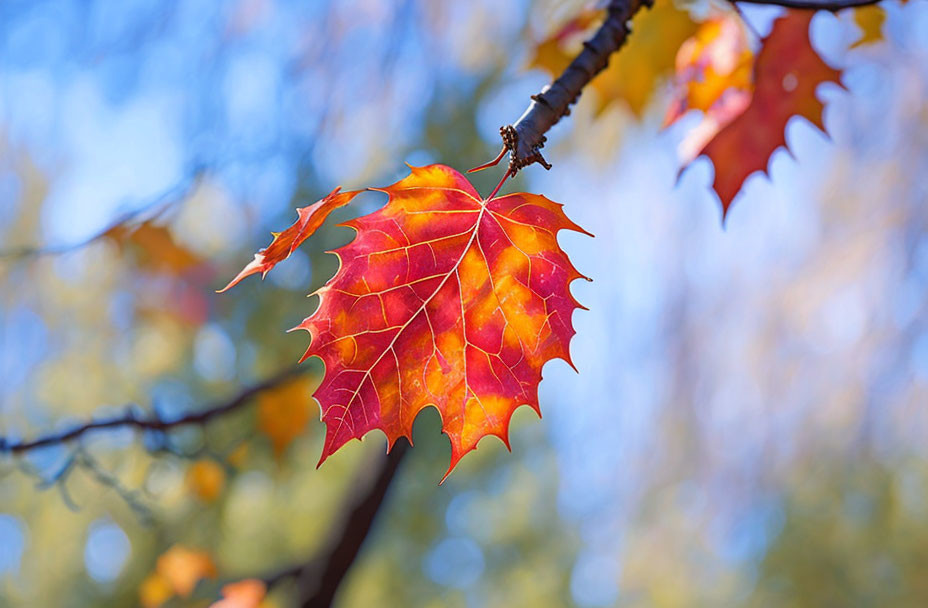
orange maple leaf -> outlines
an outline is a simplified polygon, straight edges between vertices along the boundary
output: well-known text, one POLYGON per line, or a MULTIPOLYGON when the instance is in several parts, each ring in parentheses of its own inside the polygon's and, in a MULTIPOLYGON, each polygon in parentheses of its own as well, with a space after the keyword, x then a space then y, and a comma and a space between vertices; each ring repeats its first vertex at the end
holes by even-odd
POLYGON ((431 404, 441 412, 443 430, 451 440, 452 455, 448 471, 486 435, 497 435, 508 445, 508 424, 515 409, 524 403, 539 411, 537 391, 543 365, 554 357, 570 362, 568 346, 573 333, 571 314, 579 305, 568 290, 570 282, 582 277, 556 242, 560 229, 585 232, 564 215, 561 205, 537 195, 520 193, 484 200, 465 177, 448 166, 412 167, 410 176, 380 191, 389 195, 388 203, 375 213, 344 223, 358 231, 355 240, 335 252, 341 263, 337 274, 317 292, 321 300, 316 312, 296 327, 311 333, 311 343, 302 360, 317 355, 325 364, 326 374, 314 396, 319 401, 327 431, 320 463, 348 441, 377 428, 385 432, 390 448, 400 436, 409 438, 417 413, 431 404))
POLYGON ((790 10, 776 20, 757 57, 754 70, 754 93, 748 108, 718 132, 700 152, 712 160, 715 170, 714 188, 722 202, 724 218, 746 178, 755 171, 765 171, 770 157, 778 147, 786 147, 785 130, 790 117, 802 116, 824 132, 822 116, 824 105, 816 96, 817 87, 824 82, 840 83, 841 71, 833 69, 825 63, 811 45, 808 30, 815 11, 790 10))
POLYGON ((263 278, 271 268, 291 255, 293 251, 317 230, 333 210, 349 203, 360 191, 340 192, 340 188, 336 188, 329 195, 309 206, 297 209, 298 219, 295 223, 281 233, 273 233, 273 241, 268 247, 255 254, 253 261, 247 265, 228 285, 217 293, 223 293, 251 274, 261 273, 263 278))

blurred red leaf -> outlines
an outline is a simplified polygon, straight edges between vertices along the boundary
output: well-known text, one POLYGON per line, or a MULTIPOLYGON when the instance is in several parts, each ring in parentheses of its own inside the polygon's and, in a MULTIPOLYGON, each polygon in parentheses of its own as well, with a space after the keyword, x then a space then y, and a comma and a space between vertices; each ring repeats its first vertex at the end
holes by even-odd
POLYGON ((583 232, 564 215, 560 205, 535 194, 512 194, 484 201, 464 176, 447 166, 415 167, 407 178, 383 190, 390 198, 381 210, 346 223, 359 233, 353 241, 336 252, 342 264, 334 277, 317 292, 322 300, 316 312, 297 327, 310 333, 313 339, 303 359, 317 355, 326 365, 326 374, 316 394, 328 430, 320 463, 346 442, 377 428, 385 433, 391 446, 401 436, 409 437, 417 413, 430 404, 438 408, 453 451, 449 470, 486 435, 494 434, 508 444, 508 424, 514 409, 525 403, 538 411, 537 389, 543 364, 554 357, 569 361, 568 345, 573 333, 571 314, 579 306, 569 291, 569 283, 581 276, 557 244, 557 233, 564 229, 583 232))
POLYGON ((785 129, 790 118, 794 116, 802 116, 824 132, 822 117, 824 106, 815 94, 820 83, 831 82, 840 85, 841 71, 833 69, 825 63, 811 45, 808 31, 815 11, 790 10, 774 22, 771 32, 764 40, 754 67, 754 95, 746 110, 718 132, 700 152, 712 160, 715 170, 714 188, 722 202, 724 217, 746 178, 755 171, 765 171, 770 157, 777 148, 786 146, 785 129))
POLYGON ((296 248, 314 233, 318 229, 333 210, 348 204, 360 191, 340 192, 340 188, 336 188, 329 195, 309 206, 297 209, 298 219, 295 223, 281 233, 273 233, 273 241, 268 247, 255 254, 254 259, 224 288, 219 293, 226 291, 246 277, 260 272, 263 278, 270 269, 290 256, 296 248))

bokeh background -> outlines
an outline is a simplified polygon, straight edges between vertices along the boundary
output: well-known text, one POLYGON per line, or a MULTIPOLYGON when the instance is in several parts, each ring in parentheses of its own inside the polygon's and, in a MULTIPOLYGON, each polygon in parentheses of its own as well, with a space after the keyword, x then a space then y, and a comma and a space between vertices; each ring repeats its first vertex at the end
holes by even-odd
MULTIPOLYGON (((659 88, 640 120, 618 101, 599 114, 593 91, 552 134, 546 151, 553 170, 531 167, 505 188, 545 193, 597 237, 563 235, 562 245, 593 282, 572 287, 589 312, 578 312, 572 351, 579 375, 559 360, 545 367, 541 421, 526 407, 515 414, 511 453, 490 437, 439 487, 450 451, 434 410, 419 416, 413 449, 337 602, 344 606, 925 606, 928 600, 928 4, 887 2, 886 41, 848 49, 860 35, 849 14, 816 16, 812 40, 830 64, 844 68, 844 89, 822 86, 829 138, 798 119, 787 130, 793 155, 776 152, 767 177, 751 177, 723 227, 705 159, 679 176, 678 146, 696 117, 662 130, 667 87, 659 88)), ((305 295, 333 274, 337 261, 325 252, 351 237, 333 223, 262 281, 251 278, 225 295, 214 294, 303 207, 338 186, 386 185, 406 174, 405 164, 445 163, 463 170, 493 157, 499 146, 498 126, 514 121, 549 76, 528 68, 534 44, 583 5, 579 2, 385 0, 83 1, 8 0, 0 8, 0 435, 15 441, 134 407, 169 419, 214 404, 293 364, 306 347, 304 334, 284 334, 313 310, 305 295)), ((322 368, 311 361, 300 377, 230 416, 163 435, 108 431, 18 457, 0 453, 0 606, 126 606, 154 602, 151 579, 159 557, 177 546, 211 556, 218 578, 164 604, 204 606, 217 596, 217 582, 265 575, 312 558, 359 475, 385 447, 381 434, 349 444, 316 471, 323 430, 310 392, 322 368)), ((335 216, 344 219, 382 205, 383 195, 369 192, 335 216)), ((766 33, 778 9, 744 7, 753 28, 766 33)), ((285 580, 272 588, 266 606, 290 606, 294 586, 285 580)), ((474 180, 485 194, 500 176, 490 171, 474 180)))

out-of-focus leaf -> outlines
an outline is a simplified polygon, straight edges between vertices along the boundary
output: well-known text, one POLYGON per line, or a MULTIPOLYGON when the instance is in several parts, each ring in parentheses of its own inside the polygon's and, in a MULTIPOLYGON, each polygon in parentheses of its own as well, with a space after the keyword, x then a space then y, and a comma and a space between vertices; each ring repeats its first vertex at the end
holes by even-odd
POLYGON ((229 452, 226 457, 226 462, 231 466, 240 469, 245 466, 249 453, 249 446, 247 442, 242 442, 229 452))
POLYGON ((854 48, 883 40, 883 25, 886 19, 885 9, 877 4, 854 8, 854 22, 861 30, 861 36, 857 41, 852 44, 850 48, 854 48))
MULTIPOLYGON (((615 101, 623 101, 635 116, 640 118, 661 81, 672 74, 677 50, 684 41, 695 33, 697 26, 687 11, 678 9, 671 0, 656 0, 652 9, 639 11, 632 21, 632 32, 622 50, 613 56, 608 67, 592 81, 591 86, 598 95, 597 112, 601 112, 615 101)), ((604 11, 585 10, 565 24, 552 35, 538 44, 530 66, 543 69, 554 77, 558 76, 580 50, 582 42, 603 19, 604 11)))
POLYGON ((677 8, 672 0, 656 0, 652 8, 639 11, 632 20, 632 32, 623 48, 611 58, 609 67, 590 83, 599 95, 598 111, 602 111, 615 100, 624 100, 634 115, 641 117, 659 85, 673 74, 677 52, 681 45, 697 31, 698 25, 690 16, 688 11, 677 8))
POLYGON ((193 591, 199 581, 206 578, 214 578, 217 574, 215 565, 208 552, 189 549, 179 545, 175 545, 157 559, 156 572, 168 582, 175 594, 181 597, 188 597, 193 591))
POLYGON ((410 437, 414 420, 421 409, 433 404, 441 413, 443 430, 451 440, 451 468, 486 435, 496 435, 508 444, 508 425, 515 408, 526 403, 538 411, 537 389, 544 363, 556 357, 569 362, 568 344, 574 333, 571 317, 578 304, 569 292, 569 283, 581 276, 556 242, 559 230, 584 231, 566 217, 560 205, 541 196, 521 193, 484 200, 464 176, 447 166, 415 167, 407 178, 381 190, 390 196, 386 205, 377 212, 345 223, 359 232, 353 241, 336 252, 342 264, 334 277, 317 292, 321 300, 317 311, 297 327, 311 333, 312 341, 303 359, 316 355, 325 363, 326 374, 316 394, 327 430, 320 463, 345 443, 374 429, 383 430, 391 446, 399 437, 410 437))
POLYGON ((256 579, 248 579, 223 586, 222 591, 223 599, 213 603, 209 608, 258 608, 261 604, 266 594, 267 589, 265 583, 256 579))
POLYGON ((141 584, 139 588, 139 596, 140 604, 145 608, 158 608, 174 596, 175 591, 170 582, 163 576, 157 572, 152 572, 141 584))
POLYGON ((225 485, 225 472, 221 465, 212 460, 204 459, 191 464, 187 470, 186 481, 187 486, 192 493, 205 502, 211 502, 217 499, 221 494, 225 485))
POLYGON ((153 270, 175 274, 180 274, 200 264, 202 260, 195 254, 176 242, 169 228, 163 225, 156 225, 152 219, 134 226, 122 224, 116 225, 105 233, 104 237, 113 241, 124 251, 130 249, 137 253, 140 265, 153 270))
POLYGON ((553 76, 559 75, 569 64, 573 58, 582 48, 582 42, 591 32, 592 26, 600 24, 604 17, 604 10, 585 9, 564 24, 554 33, 537 44, 532 58, 529 63, 529 68, 538 68, 546 71, 553 76))
POLYGON ((824 132, 822 117, 824 106, 815 93, 819 85, 828 81, 840 85, 841 71, 833 69, 824 62, 812 46, 809 36, 809 29, 814 11, 791 10, 776 20, 757 57, 754 72, 754 94, 746 110, 718 132, 700 152, 711 160, 715 168, 714 188, 723 204, 723 218, 746 178, 757 170, 765 171, 770 157, 777 148, 786 146, 785 127, 792 116, 802 116, 824 132))
POLYGON ((260 272, 263 278, 271 268, 291 255, 295 249, 318 229, 333 210, 348 204, 360 191, 340 192, 340 188, 336 188, 329 195, 309 206, 297 209, 298 219, 295 223, 281 233, 273 233, 273 241, 268 247, 255 254, 254 258, 220 293, 229 289, 246 277, 260 272))
POLYGON ((311 395, 316 383, 306 377, 300 377, 281 386, 264 391, 258 396, 258 429, 270 439, 276 457, 280 458, 292 441, 302 434, 311 418, 312 405, 311 395))
POLYGON ((683 43, 677 55, 674 99, 665 117, 665 126, 673 123, 690 110, 702 110, 704 114, 702 122, 689 131, 680 146, 680 155, 683 162, 690 162, 712 137, 723 127, 743 112, 750 102, 753 89, 753 69, 754 55, 750 47, 748 37, 740 17, 734 14, 726 14, 702 23, 695 35, 683 43))

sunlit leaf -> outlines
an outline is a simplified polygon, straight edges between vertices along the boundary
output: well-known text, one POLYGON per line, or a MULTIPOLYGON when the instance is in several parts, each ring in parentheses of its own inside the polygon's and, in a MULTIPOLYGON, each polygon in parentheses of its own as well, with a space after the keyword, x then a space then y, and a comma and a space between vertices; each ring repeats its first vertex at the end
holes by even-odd
POLYGON ((569 361, 568 343, 574 333, 571 317, 578 305, 568 290, 570 282, 581 277, 557 243, 557 233, 564 229, 582 232, 553 201, 534 194, 513 194, 484 201, 462 174, 444 165, 413 168, 410 176, 383 190, 390 201, 380 211, 345 223, 359 232, 352 242, 336 251, 342 266, 321 290, 318 310, 297 327, 311 333, 312 342, 303 359, 317 355, 326 365, 326 374, 316 394, 327 429, 321 462, 348 441, 375 429, 383 430, 391 445, 400 437, 409 437, 417 413, 430 404, 438 408, 452 448, 450 469, 487 434, 496 435, 508 444, 508 424, 515 408, 525 403, 538 411, 537 389, 543 364, 554 357, 569 361))

